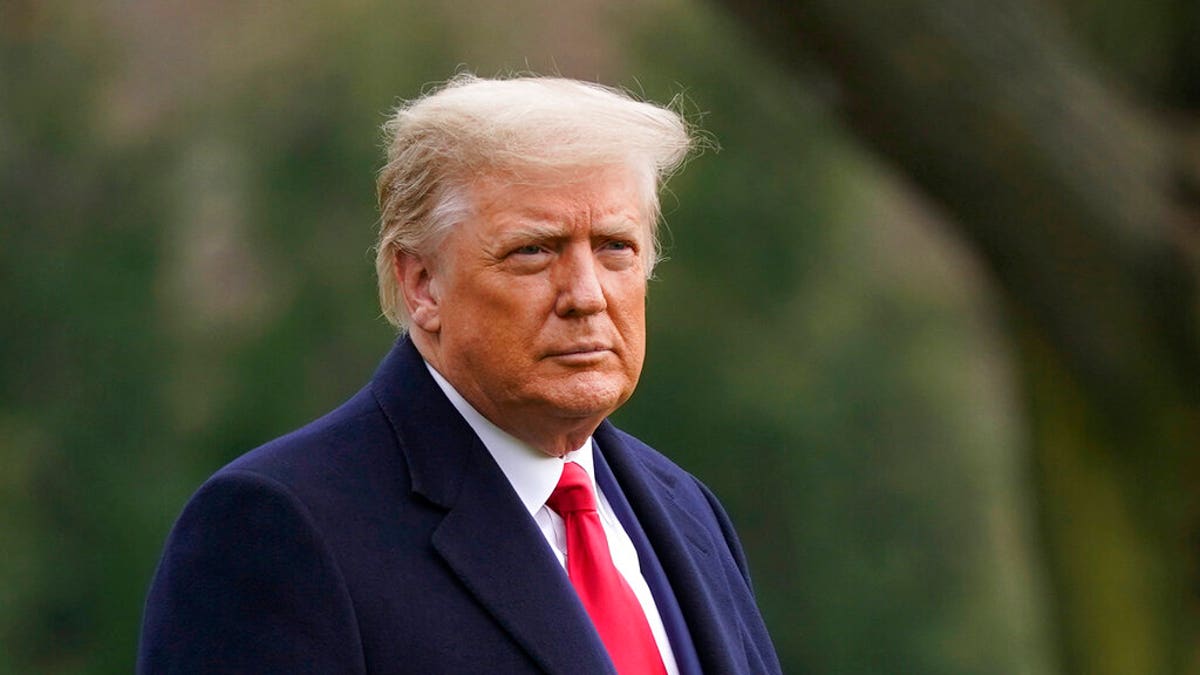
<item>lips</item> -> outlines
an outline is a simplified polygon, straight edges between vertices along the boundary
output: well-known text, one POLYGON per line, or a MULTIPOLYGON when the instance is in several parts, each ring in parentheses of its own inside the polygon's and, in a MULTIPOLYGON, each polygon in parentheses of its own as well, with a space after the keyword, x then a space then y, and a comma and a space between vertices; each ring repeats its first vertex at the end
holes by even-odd
POLYGON ((595 343, 585 343, 587 344, 573 345, 568 347, 555 349, 548 352, 547 356, 551 358, 569 356, 594 354, 613 350, 605 344, 595 343))

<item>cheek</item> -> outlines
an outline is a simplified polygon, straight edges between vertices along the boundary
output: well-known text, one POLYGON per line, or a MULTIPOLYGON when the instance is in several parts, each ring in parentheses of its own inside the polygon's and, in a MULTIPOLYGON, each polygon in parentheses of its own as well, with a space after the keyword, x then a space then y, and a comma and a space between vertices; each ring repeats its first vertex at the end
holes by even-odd
POLYGON ((628 284, 620 290, 616 296, 616 307, 614 311, 631 322, 640 325, 644 325, 646 308, 645 295, 646 291, 644 282, 633 284, 628 284))
POLYGON ((632 291, 619 301, 619 308, 612 312, 617 327, 626 343, 632 361, 631 366, 639 368, 645 352, 646 328, 646 311, 644 291, 632 291))

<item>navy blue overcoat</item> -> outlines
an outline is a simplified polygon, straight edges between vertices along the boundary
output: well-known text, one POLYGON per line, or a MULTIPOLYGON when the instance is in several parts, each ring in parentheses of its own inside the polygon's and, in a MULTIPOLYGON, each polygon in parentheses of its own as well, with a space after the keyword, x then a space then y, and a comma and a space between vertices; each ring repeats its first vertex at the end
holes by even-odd
MULTIPOLYGON (((431 378, 411 341, 400 338, 368 386, 337 410, 299 430, 256 449, 218 471, 189 501, 168 539, 147 599, 138 662, 140 673, 220 673, 609 674, 613 668, 562 567, 489 453, 431 378)), ((668 622, 679 618, 685 637, 677 647, 684 672, 756 675, 779 672, 778 661, 752 595, 746 563, 734 530, 716 499, 700 482, 649 447, 605 422, 594 433, 602 460, 636 523, 636 539, 651 548, 656 574, 665 575, 670 599, 655 594, 668 622)))

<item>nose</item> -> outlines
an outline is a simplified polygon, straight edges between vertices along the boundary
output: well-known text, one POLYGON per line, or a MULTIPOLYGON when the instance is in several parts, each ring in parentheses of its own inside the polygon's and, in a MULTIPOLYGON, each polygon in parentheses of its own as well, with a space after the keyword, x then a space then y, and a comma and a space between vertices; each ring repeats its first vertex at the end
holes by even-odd
POLYGON ((560 317, 587 316, 602 312, 608 307, 596 262, 589 246, 573 246, 556 260, 555 283, 558 291, 556 300, 555 311, 560 317))

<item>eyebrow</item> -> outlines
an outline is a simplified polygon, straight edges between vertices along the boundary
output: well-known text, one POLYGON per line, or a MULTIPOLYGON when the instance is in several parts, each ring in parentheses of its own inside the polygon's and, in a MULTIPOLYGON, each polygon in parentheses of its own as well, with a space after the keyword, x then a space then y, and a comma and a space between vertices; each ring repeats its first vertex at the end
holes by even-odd
POLYGON ((615 216, 599 219, 594 222, 592 230, 594 236, 599 236, 603 237, 625 235, 631 232, 649 231, 645 224, 624 214, 614 215, 615 216))
POLYGON ((514 226, 499 234, 498 239, 503 242, 533 240, 538 241, 552 239, 559 239, 567 236, 567 227, 548 221, 537 223, 525 221, 521 224, 514 226))
MULTIPOLYGON (((543 212, 522 212, 520 221, 499 236, 502 241, 562 239, 569 236, 569 227, 543 212)), ((604 237, 621 236, 644 229, 644 224, 624 213, 617 213, 595 220, 592 226, 592 237, 604 237)))

